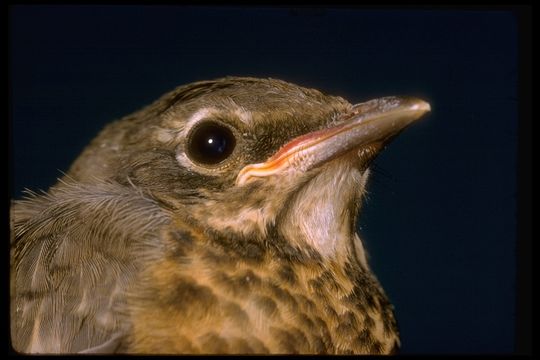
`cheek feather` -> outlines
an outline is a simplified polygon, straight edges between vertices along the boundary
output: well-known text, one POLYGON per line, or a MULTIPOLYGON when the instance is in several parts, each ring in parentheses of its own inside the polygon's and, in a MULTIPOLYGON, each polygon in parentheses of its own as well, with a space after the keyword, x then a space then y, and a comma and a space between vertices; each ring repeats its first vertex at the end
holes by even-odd
POLYGON ((245 207, 239 209, 230 216, 224 216, 218 212, 214 212, 214 215, 210 215, 208 218, 208 224, 215 229, 226 230, 233 230, 242 234, 245 235, 256 233, 266 236, 267 230, 267 224, 273 217, 270 210, 266 207, 261 208, 245 207))

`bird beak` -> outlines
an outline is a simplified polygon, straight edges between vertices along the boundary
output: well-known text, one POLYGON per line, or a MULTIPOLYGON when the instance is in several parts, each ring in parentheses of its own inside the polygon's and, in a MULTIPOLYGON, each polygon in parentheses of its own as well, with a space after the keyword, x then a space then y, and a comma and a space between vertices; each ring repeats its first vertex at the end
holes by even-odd
POLYGON ((360 155, 363 150, 376 149, 371 151, 377 152, 379 148, 413 122, 431 110, 429 103, 419 99, 410 97, 385 97, 354 105, 347 113, 341 115, 330 127, 299 136, 288 142, 266 161, 262 163, 246 165, 239 173, 236 180, 237 185, 243 185, 255 179, 292 171, 297 172, 304 172, 323 164, 352 150, 358 150, 360 155))

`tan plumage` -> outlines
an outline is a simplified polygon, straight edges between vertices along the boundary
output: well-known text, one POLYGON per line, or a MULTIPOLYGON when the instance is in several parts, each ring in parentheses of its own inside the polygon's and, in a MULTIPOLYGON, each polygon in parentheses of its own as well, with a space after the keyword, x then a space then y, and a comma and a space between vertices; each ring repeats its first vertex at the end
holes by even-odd
POLYGON ((162 353, 387 353, 397 350, 399 339, 391 305, 369 268, 361 241, 355 232, 356 215, 369 173, 368 164, 387 141, 428 110, 427 104, 412 98, 385 98, 353 106, 341 98, 325 96, 320 92, 272 79, 228 78, 185 85, 167 94, 149 106, 106 127, 74 163, 67 175, 45 194, 34 194, 14 203, 11 212, 11 339, 16 351, 35 353, 93 352, 162 353))

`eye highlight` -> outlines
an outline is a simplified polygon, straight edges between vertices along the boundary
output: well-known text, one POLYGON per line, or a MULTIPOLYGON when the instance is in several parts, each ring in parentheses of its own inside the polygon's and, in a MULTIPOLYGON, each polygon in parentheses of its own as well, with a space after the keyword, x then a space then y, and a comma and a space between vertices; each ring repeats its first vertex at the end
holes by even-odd
POLYGON ((207 165, 215 165, 227 159, 232 153, 236 145, 236 140, 232 131, 226 126, 214 121, 204 121, 192 129, 188 137, 186 153, 191 159, 199 163, 207 165))

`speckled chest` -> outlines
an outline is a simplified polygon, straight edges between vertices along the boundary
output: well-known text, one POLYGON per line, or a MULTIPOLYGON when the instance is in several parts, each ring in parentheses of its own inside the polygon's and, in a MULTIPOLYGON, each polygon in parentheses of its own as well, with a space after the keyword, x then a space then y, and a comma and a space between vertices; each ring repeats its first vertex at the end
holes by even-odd
POLYGON ((132 329, 125 351, 140 353, 362 353, 377 354, 394 352, 399 341, 396 326, 391 306, 375 278, 369 272, 363 271, 355 264, 347 263, 342 266, 320 262, 295 262, 274 257, 257 249, 244 249, 249 256, 236 257, 221 249, 208 247, 191 247, 184 244, 164 258, 150 265, 144 272, 135 295, 130 298, 132 329))

